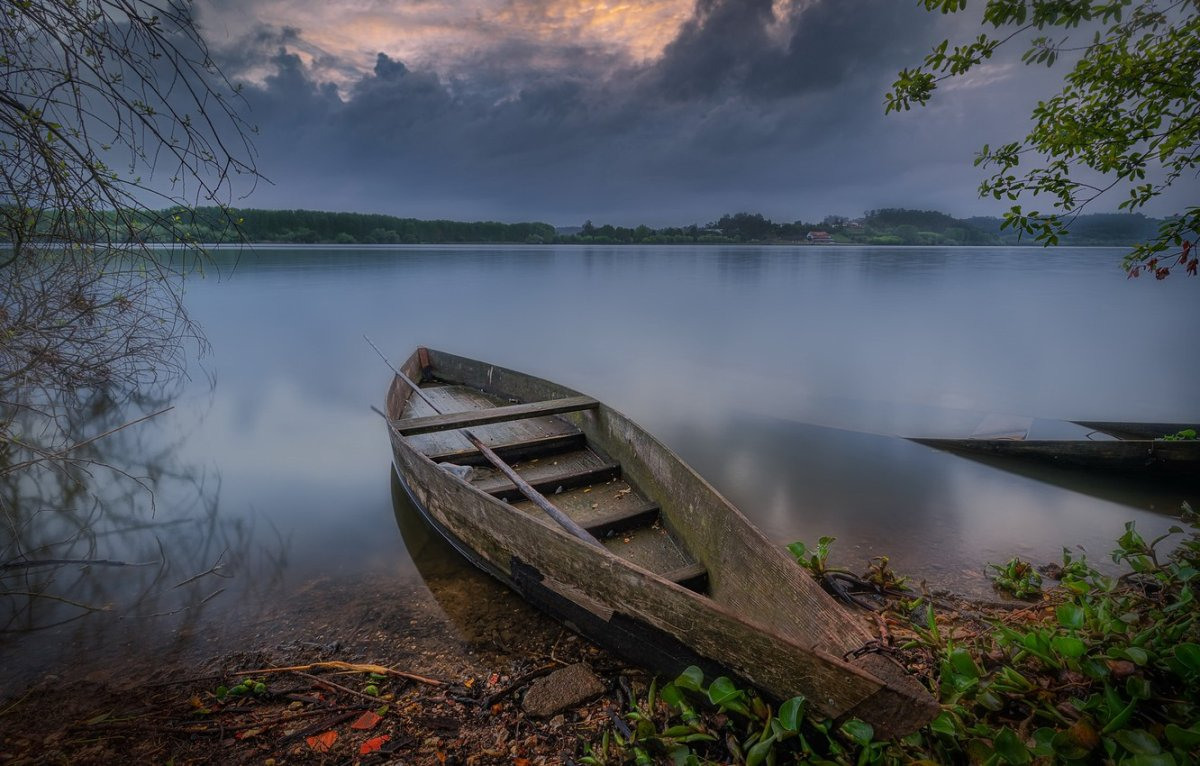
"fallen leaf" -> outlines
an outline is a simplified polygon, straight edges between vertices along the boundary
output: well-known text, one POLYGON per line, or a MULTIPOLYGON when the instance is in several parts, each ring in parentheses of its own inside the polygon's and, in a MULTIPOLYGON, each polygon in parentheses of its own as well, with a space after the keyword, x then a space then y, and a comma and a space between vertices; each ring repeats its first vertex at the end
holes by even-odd
POLYGON ((262 728, 255 727, 236 733, 234 738, 241 740, 249 739, 263 732, 262 728))
POLYGON ((382 735, 367 740, 359 747, 359 755, 367 755, 379 751, 385 743, 390 740, 390 735, 382 735))
POLYGON ((369 730, 373 728, 382 720, 380 715, 372 711, 366 711, 357 719, 351 725, 351 729, 356 730, 369 730))
POLYGON ((329 752, 338 737, 338 732, 331 730, 322 734, 314 736, 307 737, 306 741, 309 747, 316 752, 329 752))

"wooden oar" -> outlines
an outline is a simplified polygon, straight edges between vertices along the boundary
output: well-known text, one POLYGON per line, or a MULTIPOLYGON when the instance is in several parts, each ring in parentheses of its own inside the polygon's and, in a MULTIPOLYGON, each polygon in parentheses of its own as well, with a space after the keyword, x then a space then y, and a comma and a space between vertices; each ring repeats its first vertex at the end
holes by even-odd
MULTIPOLYGON (((468 440, 491 464, 511 481, 523 495, 574 536, 597 547, 603 547, 602 543, 530 485, 510 466, 468 429, 460 430, 468 440)), ((397 376, 437 414, 444 414, 420 388, 416 383, 392 364, 365 334, 364 338, 370 344, 397 376)), ((373 407, 388 423, 390 428, 395 429, 393 422, 384 413, 373 407)))

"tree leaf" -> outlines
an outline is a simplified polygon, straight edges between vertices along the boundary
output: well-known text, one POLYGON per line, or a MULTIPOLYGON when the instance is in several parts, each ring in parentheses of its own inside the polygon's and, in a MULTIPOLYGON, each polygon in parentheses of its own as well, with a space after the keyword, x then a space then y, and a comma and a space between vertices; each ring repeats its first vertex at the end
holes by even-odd
POLYGON ((1115 732, 1112 736, 1121 746, 1131 753, 1135 754, 1156 755, 1162 752, 1161 747, 1157 740, 1146 731, 1139 729, 1130 729, 1115 732))
POLYGON ((1174 654, 1177 659, 1193 673, 1200 673, 1200 645, 1193 643, 1183 643, 1175 647, 1174 654))
POLYGON ((1071 636, 1055 636, 1051 641, 1051 647, 1058 655, 1071 659, 1076 659, 1082 656, 1086 653, 1086 646, 1083 641, 1078 638, 1071 636))
POLYGON ((689 666, 677 677, 673 683, 679 688, 698 692, 703 690, 702 686, 703 682, 703 672, 696 666, 689 666))
POLYGON ((329 752, 338 738, 338 732, 331 730, 318 735, 310 736, 306 738, 306 742, 312 751, 322 753, 329 752))
POLYGON ((794 732, 798 731, 803 720, 806 704, 806 699, 802 696, 795 696, 784 702, 779 709, 778 716, 778 721, 787 731, 794 732))
POLYGON ((380 751, 384 744, 390 740, 390 735, 385 734, 371 738, 362 743, 358 751, 360 755, 366 755, 380 751))
POLYGON ((1056 610, 1056 615, 1061 626, 1071 630, 1077 630, 1083 627, 1085 620, 1085 612, 1080 606, 1073 604, 1062 604, 1056 610))
POLYGON ((728 677, 722 676, 713 680, 708 689, 708 696, 711 703, 715 705, 719 705, 733 701, 740 697, 742 693, 733 683, 728 677))
POLYGON ((997 754, 1009 764, 1028 764, 1031 760, 1031 756, 1028 748, 1009 727, 1004 727, 993 739, 993 745, 997 754))
POLYGON ((862 746, 869 745, 873 739, 874 735, 873 727, 869 724, 858 719, 851 719, 842 724, 840 730, 853 741, 862 746))

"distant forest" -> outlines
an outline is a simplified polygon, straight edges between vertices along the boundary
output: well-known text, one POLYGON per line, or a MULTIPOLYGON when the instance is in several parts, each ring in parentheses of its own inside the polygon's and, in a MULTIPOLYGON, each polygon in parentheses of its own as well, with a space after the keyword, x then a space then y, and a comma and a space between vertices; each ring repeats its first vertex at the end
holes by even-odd
MULTIPOLYGON (((814 242, 883 245, 1001 245, 1034 244, 1029 238, 1019 239, 1015 231, 1002 229, 1000 217, 955 218, 940 212, 892 208, 867 211, 860 219, 829 215, 819 223, 773 221, 758 213, 731 213, 705 225, 653 228, 644 225, 633 228, 587 222, 578 227, 556 228, 546 223, 469 222, 402 218, 387 215, 299 210, 236 209, 237 231, 232 230, 218 208, 164 210, 189 240, 210 243, 242 240, 254 243, 332 244, 690 244, 788 244, 814 242)), ((1153 237, 1162 221, 1139 214, 1091 214, 1076 219, 1064 244, 1130 246, 1153 237)), ((170 242, 176 237, 165 227, 149 225, 132 236, 147 242, 170 242)))

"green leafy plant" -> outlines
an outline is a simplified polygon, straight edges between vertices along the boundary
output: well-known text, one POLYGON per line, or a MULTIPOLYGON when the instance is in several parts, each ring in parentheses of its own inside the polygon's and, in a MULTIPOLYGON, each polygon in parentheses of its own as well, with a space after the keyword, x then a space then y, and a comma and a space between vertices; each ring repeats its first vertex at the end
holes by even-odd
MULTIPOLYGON (((1195 41, 1200 35, 1200 5, 1192 0, 987 0, 982 4, 982 33, 953 45, 946 39, 932 49, 921 64, 901 71, 886 98, 886 112, 907 110, 928 103, 941 83, 987 66, 1002 48, 1023 44, 1023 64, 1050 67, 1069 61, 1061 92, 1039 102, 1032 112, 1032 128, 1023 138, 1000 145, 983 145, 974 163, 992 171, 980 186, 980 196, 1011 201, 1039 199, 1048 206, 1033 210, 1014 204, 1006 214, 1003 225, 1046 245, 1058 245, 1076 216, 1110 189, 1125 196, 1117 207, 1134 213, 1165 192, 1178 178, 1191 178, 1200 164, 1200 122, 1195 119, 1200 100, 1196 79, 1198 56, 1195 41)), ((1132 249, 1122 264, 1131 278, 1145 272, 1164 280, 1174 268, 1196 276, 1200 260, 1194 246, 1200 227, 1200 206, 1192 204, 1163 222, 1156 237, 1132 249)), ((920 0, 925 9, 948 14, 966 10, 967 0, 920 0)))
POLYGON ((1031 563, 1023 560, 1015 556, 1003 565, 988 564, 988 569, 994 571, 993 580, 995 587, 1008 592, 1018 598, 1028 598, 1042 594, 1042 580, 1040 575, 1031 563))
POLYGON ((1197 439, 1197 430, 1192 428, 1186 428, 1188 429, 1183 429, 1173 434, 1164 435, 1161 439, 1165 441, 1189 441, 1197 439))
POLYGON ((832 544, 837 538, 829 536, 821 536, 815 548, 810 548, 802 541, 797 541, 788 545, 787 549, 795 558, 797 562, 819 579, 832 572, 847 572, 845 569, 830 567, 828 561, 832 544))
MULTIPOLYGON (((678 764, 744 763, 750 766, 776 763, 786 753, 814 752, 800 733, 806 724, 814 725, 808 715, 807 702, 802 696, 792 697, 774 710, 756 691, 739 688, 729 677, 719 676, 707 684, 700 668, 691 665, 671 682, 659 689, 655 679, 644 698, 633 701, 630 711, 589 750, 579 763, 595 765, 617 763, 648 763, 668 762, 678 764)), ((817 730, 828 736, 828 725, 816 723, 817 730)))

